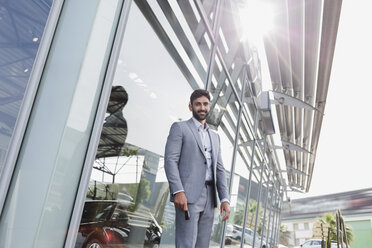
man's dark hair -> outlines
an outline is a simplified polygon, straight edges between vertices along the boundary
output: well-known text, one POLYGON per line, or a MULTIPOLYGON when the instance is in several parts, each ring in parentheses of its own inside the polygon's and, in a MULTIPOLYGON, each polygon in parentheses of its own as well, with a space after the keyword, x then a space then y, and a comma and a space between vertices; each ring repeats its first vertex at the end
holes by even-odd
POLYGON ((203 96, 207 97, 210 102, 210 95, 208 91, 206 90, 200 89, 195 90, 191 95, 190 98, 190 103, 192 104, 194 100, 198 98, 203 96))

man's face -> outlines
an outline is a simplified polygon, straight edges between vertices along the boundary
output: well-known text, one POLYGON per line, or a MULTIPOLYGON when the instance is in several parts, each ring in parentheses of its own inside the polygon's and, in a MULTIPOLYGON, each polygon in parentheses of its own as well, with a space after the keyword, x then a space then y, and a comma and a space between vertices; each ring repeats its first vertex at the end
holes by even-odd
POLYGON ((190 111, 192 111, 194 118, 200 121, 205 120, 209 112, 210 108, 210 103, 207 97, 203 96, 200 97, 195 99, 189 106, 190 111))

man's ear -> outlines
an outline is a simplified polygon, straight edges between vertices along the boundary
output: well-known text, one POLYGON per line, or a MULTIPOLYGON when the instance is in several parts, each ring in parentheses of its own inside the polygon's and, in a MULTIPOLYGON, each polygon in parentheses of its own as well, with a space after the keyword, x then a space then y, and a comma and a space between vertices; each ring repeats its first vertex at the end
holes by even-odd
POLYGON ((192 111, 192 106, 190 102, 189 104, 188 107, 189 105, 189 110, 192 111))

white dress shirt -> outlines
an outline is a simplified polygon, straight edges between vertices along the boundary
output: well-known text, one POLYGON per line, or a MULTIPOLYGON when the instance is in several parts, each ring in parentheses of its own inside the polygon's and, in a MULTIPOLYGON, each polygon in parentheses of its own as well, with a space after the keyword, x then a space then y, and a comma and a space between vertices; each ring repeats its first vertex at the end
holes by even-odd
POLYGON ((203 151, 207 160, 207 167, 205 181, 211 181, 213 180, 213 176, 212 163, 213 163, 212 148, 211 139, 208 130, 209 132, 209 126, 206 124, 204 125, 198 121, 193 117, 194 118, 192 118, 198 130, 199 135, 202 142, 203 147, 203 151))

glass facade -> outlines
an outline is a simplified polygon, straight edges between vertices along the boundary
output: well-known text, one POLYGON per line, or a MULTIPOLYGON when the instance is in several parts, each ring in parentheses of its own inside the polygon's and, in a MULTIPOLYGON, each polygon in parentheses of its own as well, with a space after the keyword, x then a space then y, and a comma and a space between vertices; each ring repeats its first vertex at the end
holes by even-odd
POLYGON ((231 206, 232 214, 227 224, 223 226, 217 207, 211 238, 210 247, 220 247, 222 242, 227 246, 238 246, 242 241, 245 247, 251 247, 255 238, 255 248, 272 240, 265 240, 268 227, 263 227, 264 219, 264 203, 267 191, 263 184, 269 182, 268 171, 268 157, 265 153, 263 144, 264 136, 256 120, 257 107, 253 101, 244 101, 256 97, 249 83, 250 73, 258 70, 252 62, 248 72, 244 64, 245 57, 239 55, 239 42, 229 26, 231 36, 224 36, 227 27, 225 23, 220 27, 217 37, 207 29, 219 21, 212 17, 232 18, 228 9, 233 7, 228 4, 220 6, 211 1, 204 1, 200 7, 191 2, 156 2, 135 1, 130 10, 127 24, 104 121, 94 162, 76 241, 75 247, 89 247, 109 245, 144 247, 174 247, 175 237, 174 221, 175 213, 173 204, 169 202, 169 193, 168 184, 165 176, 163 155, 170 126, 174 121, 187 120, 192 116, 187 107, 192 89, 209 87, 212 97, 212 106, 207 121, 211 128, 220 133, 222 156, 231 189, 231 206), (210 17, 207 26, 201 19, 204 13, 210 17), (216 15, 218 8, 221 14, 216 15), (203 8, 201 13, 197 7, 203 8))
POLYGON ((29 78, 43 33, 52 2, 52 0, 38 0, 32 1, 16 0, 10 1, 1 1, 0 4, 0 174, 1 174, 14 129, 28 83, 29 78))
MULTIPOLYGON (((169 188, 164 169, 164 149, 171 124, 192 117, 188 107, 190 93, 196 89, 205 89, 211 92, 211 109, 206 123, 219 134, 230 199, 231 217, 224 224, 216 207, 210 247, 276 247, 279 242, 283 197, 290 191, 308 192, 310 186, 326 99, 337 31, 327 37, 320 30, 337 30, 341 3, 332 1, 301 6, 302 11, 280 4, 272 4, 280 15, 275 15, 275 29, 265 34, 259 44, 254 44, 257 37, 252 26, 260 27, 262 20, 243 18, 261 7, 244 0, 195 0, 191 1, 169 0, 0 0, 0 247, 136 247, 175 247, 175 209, 169 198, 169 188), (310 46, 302 44, 304 40, 319 41, 310 46), (276 103, 274 116, 270 107, 276 103), (278 123, 272 121, 277 116, 278 123)), ((267 7, 263 19, 271 19, 267 7)), ((310 229, 306 224, 294 229, 310 229)))

